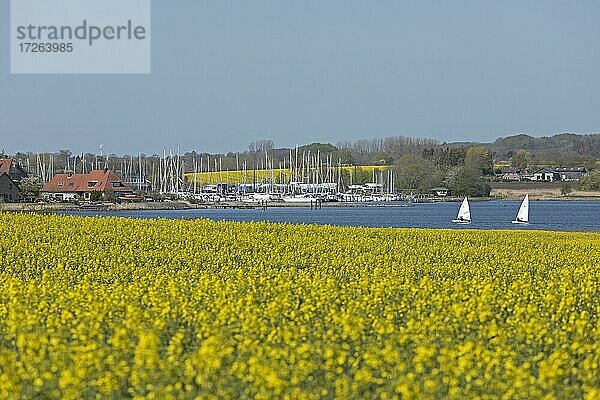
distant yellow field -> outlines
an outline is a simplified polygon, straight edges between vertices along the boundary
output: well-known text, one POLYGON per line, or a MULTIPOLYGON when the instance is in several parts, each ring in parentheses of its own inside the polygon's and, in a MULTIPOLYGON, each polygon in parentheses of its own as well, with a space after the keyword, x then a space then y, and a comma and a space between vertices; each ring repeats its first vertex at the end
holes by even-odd
MULTIPOLYGON (((198 183, 210 185, 221 183, 239 184, 252 183, 254 179, 254 170, 235 170, 231 171, 193 173, 184 174, 188 182, 193 182, 195 176, 198 183)), ((274 169, 267 172, 264 170, 256 170, 256 181, 258 182, 274 180, 277 183, 289 182, 290 169, 274 169)), ((386 171, 391 167, 387 166, 344 166, 340 168, 349 174, 354 175, 358 173, 363 173, 371 174, 375 171, 386 171)), ((337 174, 337 166, 335 169, 337 174)))

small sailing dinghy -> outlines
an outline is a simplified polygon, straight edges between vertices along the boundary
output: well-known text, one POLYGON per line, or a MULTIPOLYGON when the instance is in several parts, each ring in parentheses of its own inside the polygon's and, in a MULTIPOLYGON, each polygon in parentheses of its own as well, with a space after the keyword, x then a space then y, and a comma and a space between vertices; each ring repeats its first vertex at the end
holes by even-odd
POLYGON ((522 202, 516 217, 516 219, 511 223, 516 224, 528 224, 529 216, 529 203, 528 194, 527 194, 522 202))
POLYGON ((465 197, 458 212, 457 219, 452 220, 453 223, 467 224, 471 223, 471 218, 469 204, 467 198, 468 197, 465 197))

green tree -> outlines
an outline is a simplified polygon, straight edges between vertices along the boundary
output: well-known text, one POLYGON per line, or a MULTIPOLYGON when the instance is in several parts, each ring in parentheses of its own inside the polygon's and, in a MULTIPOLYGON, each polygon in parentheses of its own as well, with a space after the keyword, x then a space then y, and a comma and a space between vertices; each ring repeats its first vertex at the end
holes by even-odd
POLYGON ((351 151, 347 149, 343 149, 334 155, 334 162, 340 161, 343 165, 354 164, 354 160, 353 155, 351 151))
POLYGON ((384 152, 379 152, 374 155, 375 164, 378 165, 389 165, 393 163, 393 159, 388 153, 384 152))
POLYGON ((465 165, 454 171, 450 176, 446 182, 454 195, 474 197, 488 197, 491 191, 491 188, 488 182, 482 178, 480 169, 471 166, 465 165))
POLYGON ((432 162, 418 155, 412 154, 408 154, 399 158, 395 165, 396 186, 403 190, 413 192, 417 190, 424 190, 429 189, 439 176, 432 162))
POLYGON ((493 174, 494 170, 493 159, 491 154, 485 147, 481 146, 472 146, 467 149, 464 164, 470 168, 472 168, 480 170, 482 174, 486 175, 493 174))
POLYGON ((435 164, 438 169, 447 170, 462 165, 466 155, 466 148, 462 146, 460 147, 437 147, 423 150, 422 156, 435 164))
POLYGON ((523 149, 520 149, 516 151, 516 153, 512 156, 511 161, 511 166, 516 167, 522 170, 525 170, 529 165, 531 156, 529 152, 523 149))
POLYGON ((26 200, 30 201, 34 199, 40 195, 40 191, 43 185, 39 179, 35 177, 29 177, 22 179, 19 185, 19 188, 21 192, 21 196, 26 200))
POLYGON ((579 185, 581 190, 592 191, 600 191, 600 171, 594 171, 583 177, 580 181, 579 185))
POLYGON ((90 197, 90 201, 91 201, 95 202, 100 201, 103 199, 102 196, 102 192, 96 191, 95 191, 91 193, 90 197))
POLYGON ((570 183, 565 181, 564 180, 561 184, 561 195, 565 196, 566 195, 572 192, 572 188, 570 183))

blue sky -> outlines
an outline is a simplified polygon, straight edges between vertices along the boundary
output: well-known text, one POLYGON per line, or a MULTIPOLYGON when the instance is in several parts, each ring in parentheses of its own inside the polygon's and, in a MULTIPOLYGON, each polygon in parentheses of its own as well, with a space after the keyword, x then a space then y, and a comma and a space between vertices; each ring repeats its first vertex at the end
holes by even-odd
POLYGON ((0 1, 0 146, 7 151, 53 151, 64 148, 94 152, 102 142, 106 152, 160 153, 165 146, 198 151, 243 151, 252 140, 271 139, 279 146, 400 135, 437 138, 442 141, 484 141, 521 132, 539 136, 566 131, 586 133, 600 131, 600 2, 596 1, 373 1, 244 1, 152 0, 152 75, 11 75, 9 53, 9 0, 0 1))

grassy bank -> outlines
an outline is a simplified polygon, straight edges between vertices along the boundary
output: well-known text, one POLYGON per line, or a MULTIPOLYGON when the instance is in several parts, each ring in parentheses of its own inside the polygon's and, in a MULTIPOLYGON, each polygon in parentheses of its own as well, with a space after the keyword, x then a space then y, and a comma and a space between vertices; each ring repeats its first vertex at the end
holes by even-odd
POLYGON ((561 192, 561 182, 551 183, 523 182, 508 182, 506 183, 492 183, 492 190, 490 194, 491 197, 512 200, 521 200, 528 193, 532 200, 600 200, 600 192, 581 191, 577 189, 577 183, 572 183, 572 191, 564 196, 561 192))

